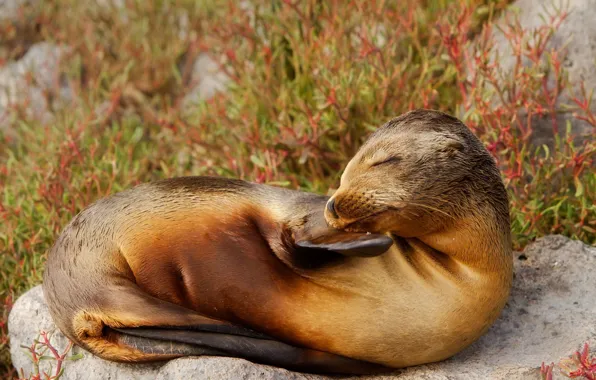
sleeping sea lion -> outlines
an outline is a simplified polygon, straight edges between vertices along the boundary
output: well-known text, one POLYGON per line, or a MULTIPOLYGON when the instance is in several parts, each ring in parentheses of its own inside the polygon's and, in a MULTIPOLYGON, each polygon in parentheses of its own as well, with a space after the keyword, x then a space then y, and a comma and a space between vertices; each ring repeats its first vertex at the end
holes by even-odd
POLYGON ((62 332, 80 346, 107 360, 134 362, 162 360, 191 355, 231 356, 305 372, 357 374, 378 372, 442 360, 458 352, 482 335, 497 317, 507 300, 512 280, 511 241, 507 195, 494 161, 479 140, 458 119, 437 111, 416 110, 391 120, 373 133, 345 168, 339 187, 332 198, 237 180, 212 177, 183 177, 144 184, 100 200, 83 210, 68 224, 49 253, 42 287, 54 320, 62 332))

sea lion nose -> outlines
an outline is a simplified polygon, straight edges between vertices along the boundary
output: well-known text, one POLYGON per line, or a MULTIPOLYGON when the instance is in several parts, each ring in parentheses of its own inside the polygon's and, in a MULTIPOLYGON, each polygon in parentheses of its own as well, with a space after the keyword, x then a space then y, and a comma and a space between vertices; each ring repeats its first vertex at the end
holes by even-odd
POLYGON ((326 207, 329 212, 333 218, 338 219, 339 217, 336 211, 335 206, 335 200, 333 197, 332 199, 328 201, 326 207))

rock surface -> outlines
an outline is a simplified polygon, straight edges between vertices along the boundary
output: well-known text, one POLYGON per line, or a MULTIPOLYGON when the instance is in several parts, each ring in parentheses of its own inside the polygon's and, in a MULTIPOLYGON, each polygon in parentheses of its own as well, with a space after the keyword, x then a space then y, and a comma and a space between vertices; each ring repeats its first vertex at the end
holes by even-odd
POLYGON ((229 78, 220 70, 216 62, 206 53, 201 53, 196 59, 193 65, 191 80, 192 87, 188 94, 184 97, 184 107, 191 107, 196 103, 202 100, 206 100, 214 96, 216 93, 224 91, 229 78))
MULTIPOLYGON (((447 379, 465 380, 470 379, 540 379, 538 368, 542 362, 557 362, 571 354, 587 341, 596 346, 596 278, 592 269, 596 266, 596 248, 559 236, 551 236, 539 240, 527 248, 522 254, 516 253, 514 257, 516 273, 511 297, 505 310, 486 335, 456 356, 443 362, 406 369, 391 375, 362 377, 362 379, 396 379, 403 380, 426 379, 432 380, 447 379)), ((327 377, 289 372, 285 370, 251 363, 242 359, 205 357, 176 359, 165 364, 143 365, 128 365, 108 362, 92 356, 76 346, 74 352, 85 353, 82 359, 66 362, 63 379, 168 379, 173 378, 228 379, 323 379, 327 377)), ((40 286, 32 289, 17 300, 9 318, 9 329, 12 359, 16 368, 31 372, 31 362, 20 345, 30 346, 40 331, 54 331, 52 341, 62 350, 68 342, 56 329, 48 313, 40 286)))
MULTIPOLYGON (((574 92, 580 94, 579 83, 583 80, 588 93, 596 87, 596 22, 596 0, 517 0, 511 5, 512 9, 519 11, 518 15, 521 26, 529 32, 546 24, 543 18, 555 13, 553 9, 567 9, 569 15, 554 34, 546 48, 547 52, 551 49, 561 50, 564 55, 563 68, 567 73, 574 92)), ((577 135, 576 142, 582 143, 586 135, 592 138, 596 135, 596 130, 589 124, 572 116, 572 111, 564 106, 568 105, 575 106, 568 91, 563 91, 557 99, 556 106, 560 112, 557 117, 557 122, 560 134, 564 134, 567 120, 571 121, 573 133, 577 135)), ((494 29, 495 49, 499 51, 499 63, 506 72, 514 67, 515 61, 510 43, 499 30, 494 29)), ((537 120, 533 123, 534 131, 531 141, 537 146, 544 144, 551 146, 553 141, 552 122, 548 116, 537 120)), ((591 103, 591 111, 596 113, 596 100, 591 103)), ((554 89, 555 83, 551 75, 549 87, 554 89)))
POLYGON ((15 21, 18 19, 20 10, 27 6, 34 6, 39 0, 0 0, 0 21, 6 21, 4 20, 15 21))
POLYGON ((28 119, 38 120, 45 123, 52 120, 51 108, 59 102, 68 101, 72 96, 71 90, 61 79, 59 67, 60 60, 67 49, 50 43, 44 42, 32 45, 25 55, 17 61, 8 63, 0 69, 0 130, 10 133, 13 124, 12 109, 22 107, 28 119))

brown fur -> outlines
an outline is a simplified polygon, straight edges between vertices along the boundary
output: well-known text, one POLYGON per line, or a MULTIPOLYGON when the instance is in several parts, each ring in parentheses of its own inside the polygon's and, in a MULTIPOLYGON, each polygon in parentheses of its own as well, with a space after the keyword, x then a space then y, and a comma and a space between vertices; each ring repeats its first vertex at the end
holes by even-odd
POLYGON ((508 296, 512 274, 507 196, 493 160, 479 142, 459 120, 435 111, 418 110, 393 119, 373 134, 347 166, 339 189, 334 195, 336 216, 325 210, 325 218, 332 227, 359 232, 390 233, 396 242, 387 253, 374 257, 349 257, 316 250, 298 249, 292 242, 305 237, 315 238, 332 233, 321 218, 327 197, 234 180, 203 177, 176 178, 143 185, 101 200, 80 213, 66 228, 50 252, 44 277, 44 291, 55 322, 68 337, 97 355, 113 360, 141 361, 176 357, 164 351, 154 355, 133 350, 112 328, 154 326, 236 325, 246 327, 290 344, 391 367, 402 367, 445 359, 476 340, 496 319, 508 296))

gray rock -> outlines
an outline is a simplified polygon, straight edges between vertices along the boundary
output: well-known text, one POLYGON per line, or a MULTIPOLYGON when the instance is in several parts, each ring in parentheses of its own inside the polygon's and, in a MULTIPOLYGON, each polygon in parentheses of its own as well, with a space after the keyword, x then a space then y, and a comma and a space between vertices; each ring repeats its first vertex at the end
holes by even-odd
POLYGON ((96 3, 101 7, 107 8, 110 9, 116 9, 126 11, 122 9, 126 6, 125 5, 124 0, 96 0, 96 3))
POLYGON ((20 9, 27 6, 33 6, 39 2, 39 0, 0 0, 0 21, 16 21, 18 18, 20 9))
POLYGON ((20 60, 9 63, 0 69, 0 131, 11 133, 15 129, 12 110, 21 107, 28 119, 35 120, 45 123, 50 122, 53 117, 51 111, 52 107, 56 106, 61 102, 66 102, 72 98, 72 93, 70 89, 63 81, 60 75, 59 63, 66 50, 65 48, 46 42, 34 44, 20 60), (50 103, 47 99, 53 99, 50 103))
MULTIPOLYGON (((516 273, 510 301, 499 319, 485 335, 461 353, 443 362, 404 369, 391 375, 362 377, 361 379, 439 380, 506 379, 540 379, 538 367, 543 362, 556 362, 570 355, 587 341, 596 348, 596 279, 592 270, 596 265, 596 248, 559 236, 548 236, 531 245, 521 254, 514 255, 516 273)), ((277 368, 254 364, 242 359, 205 357, 176 359, 165 364, 143 365, 128 365, 108 362, 93 356, 75 346, 74 353, 85 353, 82 359, 66 362, 64 379, 176 379, 189 378, 212 379, 324 379, 327 377, 290 372, 277 368)), ((68 342, 56 329, 50 318, 40 286, 32 289, 17 300, 9 317, 8 323, 13 364, 17 369, 24 368, 27 373, 32 369, 31 362, 20 345, 29 346, 41 330, 54 332, 52 340, 62 350, 68 342)))
MULTIPOLYGON (((579 83, 583 80, 588 93, 596 87, 596 19, 596 0, 517 0, 510 6, 518 12, 520 23, 522 27, 530 31, 546 24, 543 18, 549 14, 553 14, 555 8, 568 9, 569 15, 554 34, 546 48, 547 52, 551 49, 560 50, 565 57, 563 67, 567 74, 573 92, 579 95, 580 91, 579 83)), ((586 122, 573 117, 573 111, 567 106, 575 106, 569 91, 563 91, 559 96, 556 103, 558 114, 556 119, 560 135, 565 133, 567 119, 572 123, 572 132, 577 136, 576 143, 582 143, 586 137, 593 138, 596 134, 596 129, 586 122)), ((531 141, 536 147, 545 144, 552 147, 554 139, 550 115, 533 120, 534 133, 531 141)), ((499 51, 499 63, 506 73, 511 70, 515 63, 511 45, 501 32, 494 28, 495 49, 499 51)), ((554 79, 551 74, 548 87, 555 88, 554 79)), ((591 111, 596 113, 596 100, 591 103, 591 111)))
POLYGON ((191 79, 192 88, 183 100, 184 107, 192 107, 192 105, 202 100, 206 100, 212 97, 217 93, 223 91, 229 79, 219 68, 216 62, 205 53, 201 53, 194 62, 191 79))

